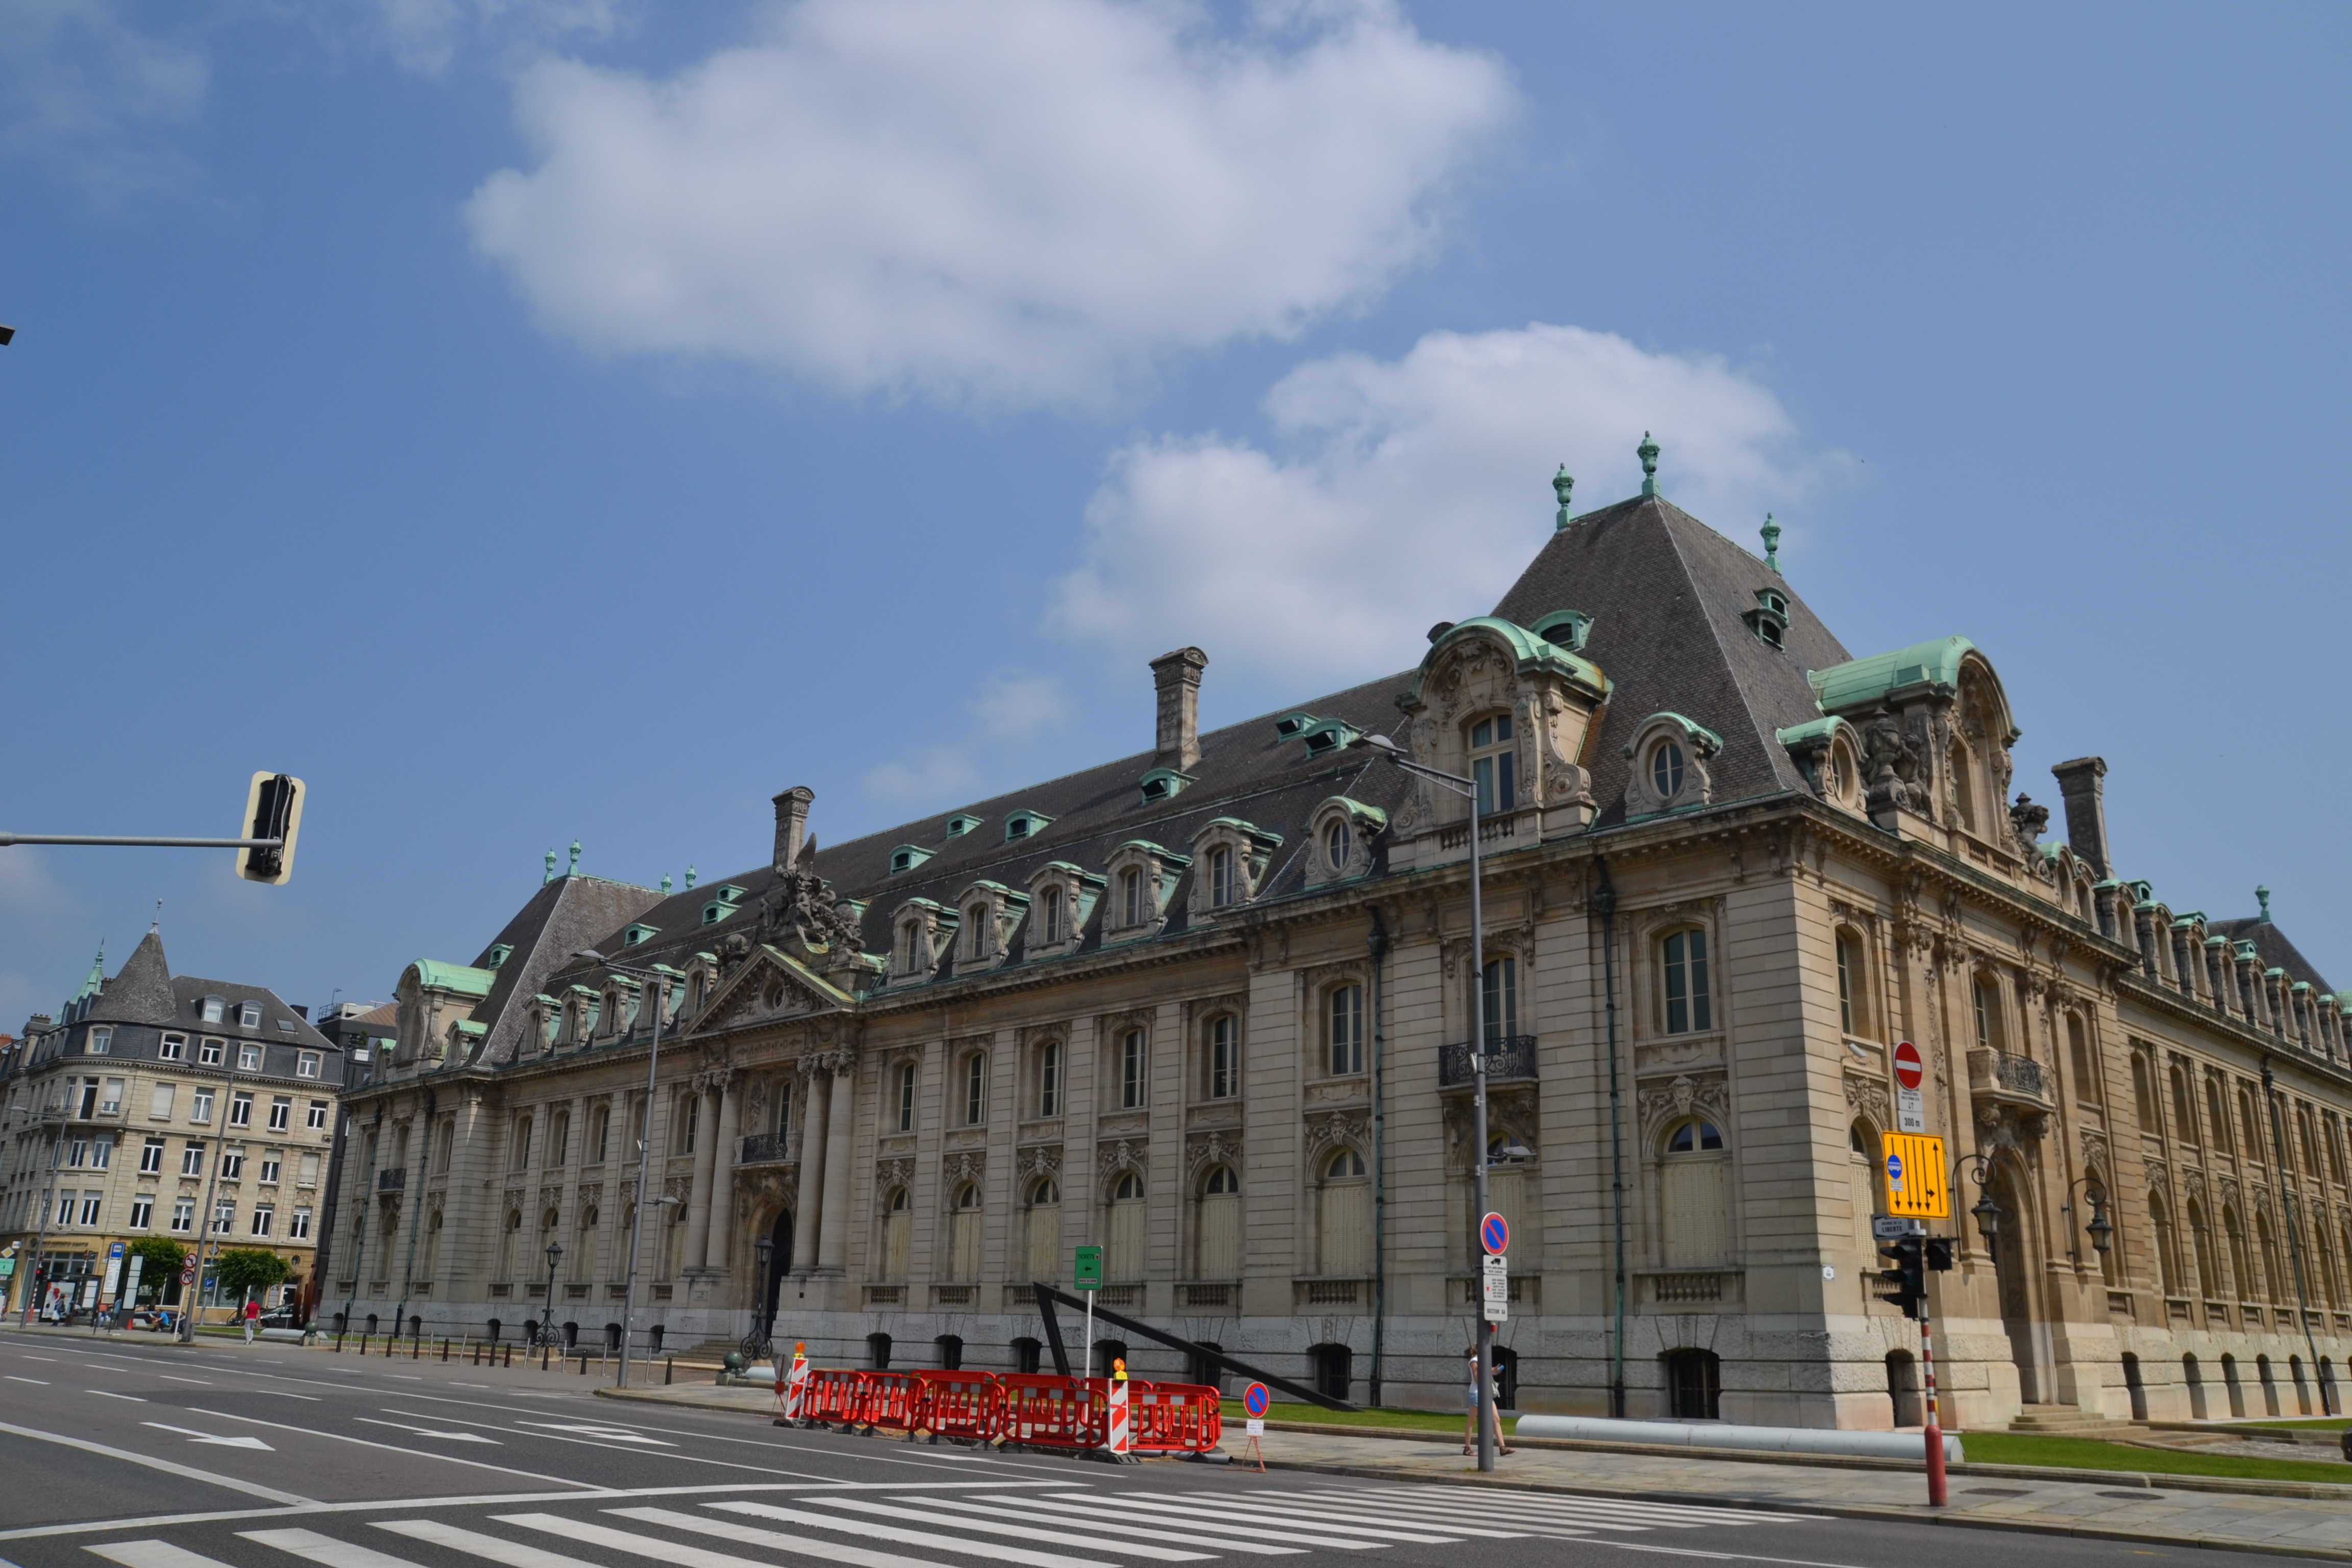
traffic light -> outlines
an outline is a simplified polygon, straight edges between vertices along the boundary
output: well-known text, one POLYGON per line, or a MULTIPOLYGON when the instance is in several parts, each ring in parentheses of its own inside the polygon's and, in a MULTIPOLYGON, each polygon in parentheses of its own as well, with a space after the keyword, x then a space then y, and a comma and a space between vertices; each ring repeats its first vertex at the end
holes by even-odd
POLYGON ((1929 1237, 1925 1240, 1925 1267, 1931 1271, 1948 1271, 1954 1267, 1953 1240, 1948 1237, 1929 1237))
POLYGON ((282 839, 276 848, 245 848, 238 852, 237 868, 240 878, 273 885, 281 885, 290 879, 304 791, 302 782, 289 775, 264 771, 252 775, 240 837, 282 839))
POLYGON ((1895 1289, 1876 1293, 1878 1299, 1898 1306, 1906 1317, 1916 1320, 1922 1316, 1926 1302, 1923 1237, 1912 1236, 1878 1245, 1879 1256, 1896 1266, 1878 1271, 1879 1281, 1895 1289))

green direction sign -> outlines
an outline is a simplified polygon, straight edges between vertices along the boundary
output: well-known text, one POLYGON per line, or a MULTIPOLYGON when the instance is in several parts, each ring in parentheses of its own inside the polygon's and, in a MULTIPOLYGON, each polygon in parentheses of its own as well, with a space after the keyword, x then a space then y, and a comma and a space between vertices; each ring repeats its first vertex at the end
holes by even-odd
POLYGON ((1103 1285, 1103 1248, 1098 1246, 1081 1246, 1075 1249, 1074 1270, 1073 1278, 1076 1288, 1085 1291, 1097 1289, 1103 1285))

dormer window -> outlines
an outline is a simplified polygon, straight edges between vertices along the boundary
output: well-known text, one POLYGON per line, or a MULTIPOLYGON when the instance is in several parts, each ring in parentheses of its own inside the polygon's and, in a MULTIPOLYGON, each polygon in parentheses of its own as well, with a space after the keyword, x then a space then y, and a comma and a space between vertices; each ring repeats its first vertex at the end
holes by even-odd
POLYGON ((1053 861, 1037 868, 1030 877, 1028 886, 1030 920, 1024 954, 1030 959, 1057 955, 1067 951, 1078 939, 1105 883, 1104 878, 1066 861, 1053 861))
POLYGON ((1212 906, 1219 908, 1228 907, 1236 901, 1238 894, 1234 853, 1231 847, 1222 846, 1212 850, 1209 858, 1209 869, 1212 906))
POLYGON ((226 1005, 225 999, 217 996, 204 997, 201 1004, 201 1021, 209 1024, 218 1024, 225 1020, 226 1005))
POLYGON ((502 968, 503 964, 511 955, 513 950, 510 944, 500 943, 493 946, 488 952, 485 966, 494 971, 502 968))
POLYGON ((1661 742, 1652 752, 1650 762, 1651 780, 1653 786, 1661 797, 1671 798, 1680 791, 1685 774, 1685 757, 1680 744, 1672 739, 1661 742))
POLYGON ((239 1004, 237 1022, 239 1026, 246 1028, 258 1028, 262 1020, 262 1010, 259 1003, 248 1001, 239 1004))
POLYGON ((1326 755, 1343 748, 1361 733, 1357 728, 1343 721, 1334 720, 1322 721, 1307 732, 1305 743, 1308 756, 1326 755))
POLYGON ((1171 798, 1191 784, 1197 781, 1191 775, 1168 768, 1155 768, 1145 773, 1139 782, 1140 794, 1143 803, 1149 805, 1171 798))
POLYGON ((1005 841, 1010 842, 1029 838, 1034 836, 1053 820, 1049 816, 1031 810, 1024 809, 1013 813, 1006 820, 1004 832, 1005 841))
POLYGON ((1387 826, 1386 813, 1344 796, 1331 796, 1321 803, 1312 811, 1304 870, 1306 886, 1312 888, 1366 876, 1370 868, 1370 847, 1387 826))
POLYGON ((1773 588, 1757 591, 1757 607, 1743 614, 1743 619, 1759 640, 1777 650, 1784 648, 1786 633, 1790 621, 1788 599, 1773 588))
POLYGON ((1566 610, 1552 613, 1539 619, 1531 629, 1545 641, 1571 652, 1580 652, 1584 647, 1591 626, 1591 617, 1580 611, 1566 610))
POLYGON ((967 813, 959 813, 947 819, 945 826, 946 836, 951 839, 965 836, 982 824, 984 819, 977 816, 967 813))
POLYGON ((1286 741, 1295 738, 1318 722, 1315 715, 1300 710, 1293 710, 1277 719, 1276 725, 1278 737, 1286 741))
POLYGON ((900 845, 892 851, 889 863, 892 875, 901 874, 916 868, 932 857, 933 852, 914 845, 900 845))
POLYGON ((1515 729, 1513 716, 1507 712, 1477 721, 1469 727, 1468 739, 1472 775, 1477 788, 1477 808, 1481 816, 1491 816, 1512 808, 1517 801, 1515 729))
POLYGON ((1044 891, 1041 916, 1042 941, 1047 944, 1055 944, 1065 940, 1066 923, 1066 900, 1064 890, 1058 886, 1051 886, 1044 891))
POLYGON ((633 946, 640 944, 657 934, 657 929, 642 923, 635 923, 625 929, 623 938, 625 946, 633 946))
POLYGON ((1123 924, 1132 926, 1143 923, 1151 917, 1148 879, 1140 868, 1131 868, 1121 873, 1119 884, 1123 924))
POLYGON ((1334 817, 1326 826, 1322 840, 1325 860, 1335 874, 1346 872, 1353 858, 1353 836, 1351 825, 1346 816, 1334 817))

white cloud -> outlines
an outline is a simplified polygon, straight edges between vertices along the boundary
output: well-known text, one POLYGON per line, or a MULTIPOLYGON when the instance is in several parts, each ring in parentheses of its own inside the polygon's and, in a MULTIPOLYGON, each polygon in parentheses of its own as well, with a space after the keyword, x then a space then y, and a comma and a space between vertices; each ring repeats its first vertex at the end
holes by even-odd
POLYGON ((1219 36, 1192 6, 1092 0, 806 0, 768 13, 764 37, 662 80, 567 60, 540 63, 520 81, 516 112, 538 162, 486 180, 467 208, 477 246, 509 270, 544 325, 599 351, 715 356, 786 371, 840 390, 1017 405, 1099 401, 1163 352, 1206 348, 1236 337, 1287 338, 1313 318, 1370 299, 1434 244, 1432 196, 1513 103, 1505 72, 1492 58, 1426 42, 1387 0, 1262 6, 1241 35, 1219 36))
POLYGON ((992 677, 971 706, 985 732, 993 739, 1017 742, 1031 740, 1041 731, 1066 720, 1070 707, 1061 683, 1055 678, 1001 672, 992 677))
POLYGON ((975 721, 975 731, 961 742, 926 746, 908 758, 881 764, 867 773, 862 781, 866 793, 879 799, 915 803, 932 803, 973 795, 982 783, 982 755, 1027 743, 1045 731, 1065 722, 1071 713, 1068 697, 1058 679, 1014 670, 1001 670, 989 675, 967 708, 975 721))
POLYGON ((94 199, 110 203, 138 193, 184 188, 197 178, 194 164, 159 135, 193 121, 205 106, 212 76, 205 50, 189 36, 201 29, 201 19, 168 16, 164 27, 146 31, 132 26, 110 0, 14 0, 7 11, 6 47, 0 49, 0 154, 30 161, 51 174, 77 183, 94 199))
POLYGON ((531 54, 573 40, 608 40, 622 30, 629 8, 625 0, 372 0, 370 5, 382 43, 404 68, 433 76, 446 70, 464 47, 486 47, 496 53, 531 54))
POLYGON ((1551 531, 1555 509, 1549 483, 1561 460, 1578 479, 1577 509, 1584 511, 1634 492, 1640 478, 1633 449, 1649 429, 1664 447, 1659 479, 1670 499, 1733 534, 1807 486, 1811 461, 1792 455, 1793 424, 1770 392, 1717 358, 1647 352, 1615 335, 1538 323, 1516 331, 1431 333, 1393 362, 1349 353, 1303 364, 1283 379, 1265 400, 1281 450, 1215 435, 1158 437, 1119 450, 1088 508, 1085 561, 1060 584, 1057 620, 1066 633, 1129 658, 1196 642, 1223 667, 1295 689, 1302 680, 1361 679, 1412 663, 1430 624, 1488 611, 1551 531))

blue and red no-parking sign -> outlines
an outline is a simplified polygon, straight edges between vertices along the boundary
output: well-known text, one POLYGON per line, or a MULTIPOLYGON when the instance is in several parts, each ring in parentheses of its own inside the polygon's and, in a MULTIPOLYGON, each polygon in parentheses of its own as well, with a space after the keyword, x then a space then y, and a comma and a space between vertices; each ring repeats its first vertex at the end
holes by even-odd
POLYGON ((1481 1222, 1479 1236, 1482 1247, 1487 1254, 1499 1257, 1505 1254, 1508 1247, 1509 1234, 1507 1222, 1499 1213, 1488 1212, 1481 1222))
POLYGON ((1245 1391, 1244 1396, 1244 1409, 1247 1415, 1253 1418, 1264 1418, 1269 1410, 1270 1397, 1267 1388, 1262 1384, 1253 1383, 1245 1391))

